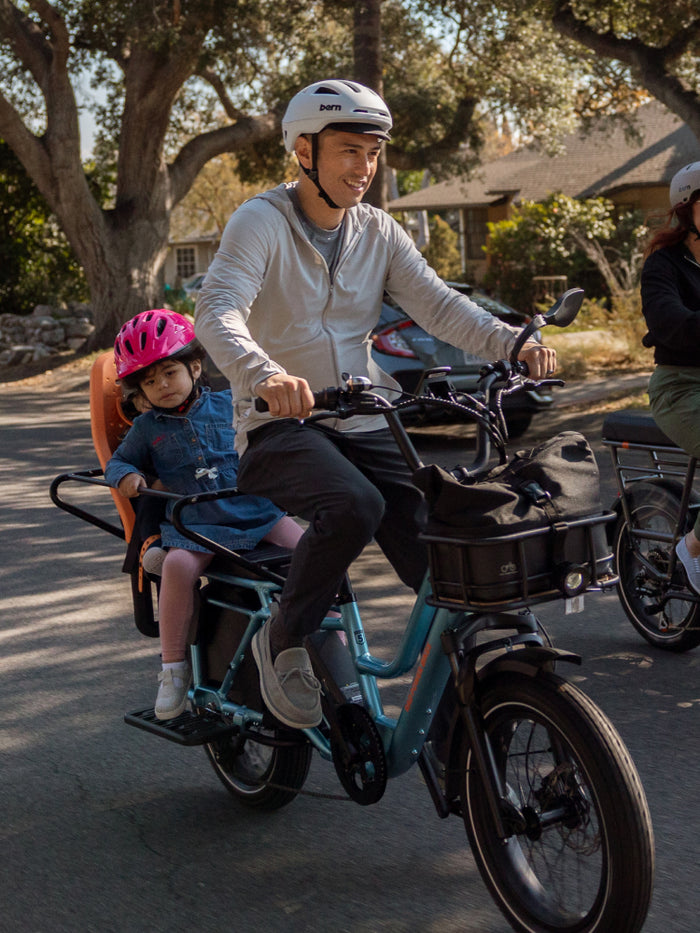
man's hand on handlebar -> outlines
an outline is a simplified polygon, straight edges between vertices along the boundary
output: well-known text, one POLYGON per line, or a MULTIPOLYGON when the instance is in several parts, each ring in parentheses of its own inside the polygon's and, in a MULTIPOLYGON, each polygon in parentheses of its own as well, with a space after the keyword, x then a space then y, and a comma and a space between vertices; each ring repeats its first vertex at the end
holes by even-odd
POLYGON ((255 387, 256 394, 267 403, 270 414, 275 417, 305 419, 311 414, 314 404, 314 398, 308 383, 305 379, 286 374, 279 373, 269 377, 255 387))
POLYGON ((540 380, 552 375, 556 368, 556 351, 541 344, 533 340, 527 340, 518 355, 518 359, 527 365, 529 377, 534 380, 540 380))

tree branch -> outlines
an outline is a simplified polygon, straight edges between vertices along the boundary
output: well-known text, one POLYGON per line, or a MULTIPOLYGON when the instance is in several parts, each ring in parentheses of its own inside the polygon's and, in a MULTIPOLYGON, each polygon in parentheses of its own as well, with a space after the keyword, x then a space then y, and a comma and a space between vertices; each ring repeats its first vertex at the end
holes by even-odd
POLYGON ((426 165, 435 164, 440 158, 454 153, 461 145, 470 140, 474 143, 476 138, 475 127, 473 123, 474 114, 479 100, 474 97, 468 96, 461 99, 457 107, 452 123, 442 138, 423 148, 408 151, 400 149, 395 145, 387 147, 387 164, 392 168, 402 170, 424 169, 426 165))
POLYGON ((211 159, 223 153, 241 151, 255 144, 279 134, 281 129, 281 116, 277 111, 257 116, 241 116, 236 124, 198 135, 185 144, 169 168, 171 194, 173 205, 177 204, 188 191, 201 168, 211 159))
POLYGON ((211 67, 203 67, 194 73, 208 83, 214 90, 223 108, 226 115, 232 122, 236 121, 242 117, 243 113, 235 107, 229 95, 224 83, 217 73, 211 67))
POLYGON ((557 3, 551 20, 554 27, 561 35, 584 45, 597 53, 625 63, 638 73, 641 85, 689 125, 694 134, 700 141, 700 95, 688 89, 668 68, 668 64, 684 54, 700 36, 700 17, 696 19, 674 35, 664 47, 649 45, 637 38, 629 39, 619 37, 611 30, 601 34, 576 17, 569 0, 557 3))

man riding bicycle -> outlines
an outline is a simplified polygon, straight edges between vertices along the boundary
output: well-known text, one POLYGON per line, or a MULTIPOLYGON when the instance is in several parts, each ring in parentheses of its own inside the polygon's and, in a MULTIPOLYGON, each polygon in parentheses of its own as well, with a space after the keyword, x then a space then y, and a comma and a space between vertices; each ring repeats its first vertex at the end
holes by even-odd
MULTIPOLYGON (((243 492, 272 498, 278 506, 310 523, 293 554, 276 616, 258 632, 252 644, 266 705, 280 721, 294 728, 315 727, 321 720, 320 688, 303 645, 304 637, 318 628, 333 602, 346 569, 374 537, 403 582, 417 591, 427 570, 427 555, 419 540, 424 502, 383 419, 370 417, 304 424, 313 407, 313 391, 342 382, 342 372, 365 377, 391 395, 400 387, 372 361, 370 333, 378 321, 385 290, 421 327, 440 339, 489 359, 508 358, 517 332, 444 283, 428 265, 405 231, 386 212, 361 202, 374 177, 382 144, 388 140, 393 118, 377 93, 353 81, 329 80, 309 85, 291 99, 282 122, 285 148, 298 157, 299 181, 278 186, 247 201, 231 216, 198 298, 195 323, 197 335, 233 388, 237 448, 241 458, 237 484, 243 492), (256 412, 255 396, 265 399, 270 413, 256 412)), ((519 354, 536 380, 555 370, 555 352, 530 340, 519 354)))

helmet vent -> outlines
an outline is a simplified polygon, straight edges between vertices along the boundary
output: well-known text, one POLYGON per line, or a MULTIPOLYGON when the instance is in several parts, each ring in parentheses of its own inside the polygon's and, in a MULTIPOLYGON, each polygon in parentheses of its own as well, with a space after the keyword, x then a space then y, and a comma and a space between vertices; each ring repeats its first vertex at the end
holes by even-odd
POLYGON ((314 94, 332 95, 339 96, 338 91, 330 87, 325 86, 321 86, 314 91, 314 94))
POLYGON ((161 336, 167 325, 167 319, 161 318, 157 321, 156 328, 156 332, 157 338, 161 336))

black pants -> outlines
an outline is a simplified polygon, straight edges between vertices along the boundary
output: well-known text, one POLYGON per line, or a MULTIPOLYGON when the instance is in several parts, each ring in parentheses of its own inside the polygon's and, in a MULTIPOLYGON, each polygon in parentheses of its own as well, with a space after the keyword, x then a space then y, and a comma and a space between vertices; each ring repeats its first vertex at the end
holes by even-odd
POLYGON ((426 549, 417 539, 423 523, 424 503, 421 493, 413 486, 407 466, 389 430, 366 433, 342 433, 319 424, 303 424, 286 418, 252 431, 239 468, 238 485, 242 492, 269 497, 281 508, 308 521, 310 525, 296 547, 280 601, 280 608, 270 633, 274 652, 301 645, 305 635, 317 629, 333 602, 346 570, 374 537, 403 582, 417 591, 423 580, 427 565, 426 549))

